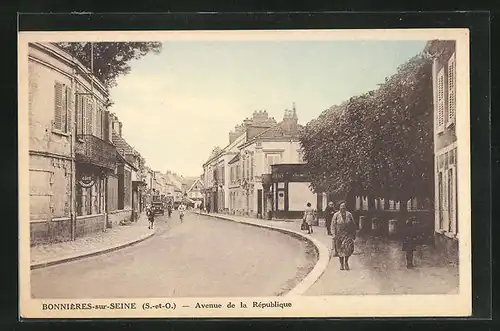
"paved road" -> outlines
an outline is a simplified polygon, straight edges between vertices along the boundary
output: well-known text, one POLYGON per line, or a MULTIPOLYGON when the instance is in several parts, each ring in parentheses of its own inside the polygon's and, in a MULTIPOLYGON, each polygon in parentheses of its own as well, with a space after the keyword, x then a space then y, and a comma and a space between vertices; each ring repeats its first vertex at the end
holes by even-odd
POLYGON ((294 287, 314 266, 316 257, 312 249, 307 243, 278 232, 189 213, 181 225, 178 214, 174 213, 171 219, 164 217, 157 218, 157 233, 154 237, 136 245, 111 253, 65 264, 32 271, 32 295, 36 298, 113 298, 136 297, 199 297, 222 296, 275 296, 294 287))

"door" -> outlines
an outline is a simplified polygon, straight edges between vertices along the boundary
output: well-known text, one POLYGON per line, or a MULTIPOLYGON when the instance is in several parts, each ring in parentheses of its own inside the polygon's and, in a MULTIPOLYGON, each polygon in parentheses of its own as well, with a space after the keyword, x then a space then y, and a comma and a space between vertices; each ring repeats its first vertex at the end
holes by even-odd
POLYGON ((263 216, 263 209, 262 211, 263 202, 262 189, 258 189, 257 192, 257 201, 258 203, 257 208, 257 212, 262 218, 263 216))

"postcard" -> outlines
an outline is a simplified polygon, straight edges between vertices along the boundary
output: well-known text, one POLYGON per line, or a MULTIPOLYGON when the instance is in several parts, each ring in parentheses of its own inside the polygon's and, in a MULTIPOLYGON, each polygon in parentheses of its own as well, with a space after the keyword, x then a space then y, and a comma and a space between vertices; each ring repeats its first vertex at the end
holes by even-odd
POLYGON ((20 312, 22 318, 240 318, 256 317, 426 317, 471 315, 471 223, 469 89, 469 30, 463 29, 320 30, 19 32, 19 230, 20 312))

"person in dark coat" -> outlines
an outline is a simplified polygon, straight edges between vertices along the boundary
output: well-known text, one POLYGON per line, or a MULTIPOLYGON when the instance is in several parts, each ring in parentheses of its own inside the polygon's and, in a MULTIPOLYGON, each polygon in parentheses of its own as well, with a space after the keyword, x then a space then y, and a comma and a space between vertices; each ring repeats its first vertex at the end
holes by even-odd
POLYGON ((335 213, 334 203, 333 202, 329 202, 327 207, 326 207, 324 211, 324 215, 326 223, 325 225, 327 230, 327 234, 330 235, 332 235, 331 229, 331 225, 333 216, 335 213))
POLYGON ((414 266, 413 259, 414 261, 414 252, 417 246, 421 244, 422 238, 419 229, 417 221, 415 217, 411 217, 406 221, 403 236, 402 249, 405 253, 406 257, 406 264, 407 268, 413 268, 414 266))

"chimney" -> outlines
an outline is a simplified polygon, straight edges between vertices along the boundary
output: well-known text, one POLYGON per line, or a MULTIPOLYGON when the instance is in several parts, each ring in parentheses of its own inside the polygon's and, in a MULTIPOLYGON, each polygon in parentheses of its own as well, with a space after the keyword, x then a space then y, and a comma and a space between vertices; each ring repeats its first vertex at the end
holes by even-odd
POLYGON ((294 134, 297 133, 298 127, 298 119, 295 106, 295 103, 293 103, 293 110, 290 110, 286 109, 284 115, 283 119, 282 126, 285 131, 290 134, 294 134))

